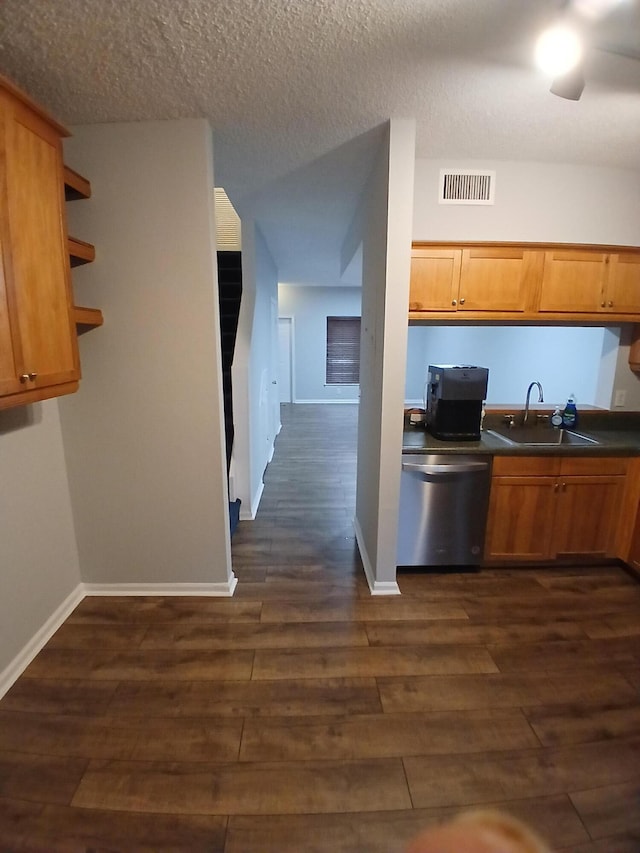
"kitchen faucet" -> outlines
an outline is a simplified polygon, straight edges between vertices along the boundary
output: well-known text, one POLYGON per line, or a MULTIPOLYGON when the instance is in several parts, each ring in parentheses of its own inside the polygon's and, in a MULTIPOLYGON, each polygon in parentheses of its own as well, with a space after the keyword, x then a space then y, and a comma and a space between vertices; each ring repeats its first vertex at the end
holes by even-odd
POLYGON ((544 402, 543 397, 543 391, 541 383, 537 381, 532 381, 529 386, 527 390, 525 404, 523 420, 523 425, 527 423, 529 411, 530 401, 530 394, 533 387, 537 385, 539 396, 538 402, 544 402))

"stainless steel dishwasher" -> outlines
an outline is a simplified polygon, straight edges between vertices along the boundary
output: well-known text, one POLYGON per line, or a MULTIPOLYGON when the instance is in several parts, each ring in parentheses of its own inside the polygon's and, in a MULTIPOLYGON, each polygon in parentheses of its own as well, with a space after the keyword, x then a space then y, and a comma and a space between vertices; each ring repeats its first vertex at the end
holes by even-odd
POLYGON ((426 454, 403 454, 402 458, 397 559, 397 566, 478 565, 482 560, 489 499, 492 457, 488 455, 426 454))

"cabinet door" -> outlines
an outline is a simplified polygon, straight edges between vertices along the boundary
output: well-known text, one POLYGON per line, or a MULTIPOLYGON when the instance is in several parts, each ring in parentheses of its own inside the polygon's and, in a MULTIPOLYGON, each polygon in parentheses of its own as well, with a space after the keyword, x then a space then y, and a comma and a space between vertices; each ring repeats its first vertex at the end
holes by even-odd
POLYGON ((629 552, 625 557, 626 561, 633 566, 636 570, 640 570, 640 511, 636 517, 636 521, 631 541, 629 552))
POLYGON ((556 555, 573 554, 613 557, 615 553, 616 525, 621 496, 624 486, 624 476, 568 476, 559 478, 553 547, 556 555))
POLYGON ((526 255, 530 254, 520 248, 504 246, 468 248, 463 250, 459 295, 459 310, 472 311, 486 311, 523 312, 527 306, 528 289, 526 255))
POLYGON ((526 476, 522 477, 494 477, 492 481, 485 553, 485 560, 547 560, 552 556, 551 543, 555 509, 555 487, 557 480, 553 477, 526 476))
POLYGON ((605 309, 605 283, 607 268, 607 254, 598 252, 565 250, 553 250, 545 253, 539 310, 572 314, 581 313, 599 313, 605 309))
POLYGON ((0 396, 13 393, 19 390, 19 384, 17 367, 15 361, 11 327, 9 317, 9 310, 8 295, 5 281, 4 266, 4 258, 2 250, 3 240, 3 235, 0 231, 0 396))
POLYGON ((70 272, 66 238, 61 144, 57 133, 23 104, 9 100, 4 102, 4 188, 9 247, 5 247, 5 281, 9 298, 9 313, 18 375, 23 375, 23 392, 73 381, 80 376, 70 291, 70 272))
POLYGON ((615 313, 625 313, 640 314, 640 254, 634 253, 611 254, 608 266, 608 277, 606 295, 607 309, 615 313))
POLYGON ((416 248, 412 249, 409 311, 456 311, 459 285, 462 251, 458 249, 439 248, 416 248))

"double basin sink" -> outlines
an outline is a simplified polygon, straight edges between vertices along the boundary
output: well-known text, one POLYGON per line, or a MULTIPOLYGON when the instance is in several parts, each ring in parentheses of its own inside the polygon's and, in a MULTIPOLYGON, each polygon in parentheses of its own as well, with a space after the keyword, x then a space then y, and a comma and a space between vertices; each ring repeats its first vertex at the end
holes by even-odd
POLYGON ((566 429, 552 428, 547 425, 507 425, 488 430, 487 433, 511 446, 528 446, 532 447, 553 446, 591 446, 600 444, 596 439, 575 431, 566 429))

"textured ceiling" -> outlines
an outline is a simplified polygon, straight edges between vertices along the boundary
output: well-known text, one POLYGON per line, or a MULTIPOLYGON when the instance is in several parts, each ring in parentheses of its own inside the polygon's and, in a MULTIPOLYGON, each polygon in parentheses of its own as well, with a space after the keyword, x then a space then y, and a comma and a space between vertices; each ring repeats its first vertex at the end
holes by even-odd
MULTIPOLYGON (((285 279, 301 278, 300 257, 286 238, 286 223, 302 241, 307 227, 307 272, 313 252, 313 229, 319 227, 325 204, 332 218, 321 234, 325 245, 337 240, 364 178, 376 134, 367 133, 393 115, 417 118, 417 156, 435 158, 514 159, 595 164, 640 169, 640 62, 593 49, 588 57, 586 90, 577 104, 550 95, 547 82, 531 67, 533 36, 560 8, 553 0, 54 0, 4 0, 0 4, 0 68, 66 124, 208 116, 214 129, 216 178, 240 209, 251 200, 285 279), (364 133, 370 149, 350 142, 364 133)), ((594 27, 594 41, 640 51, 640 0, 623 0, 617 12, 594 27)))

